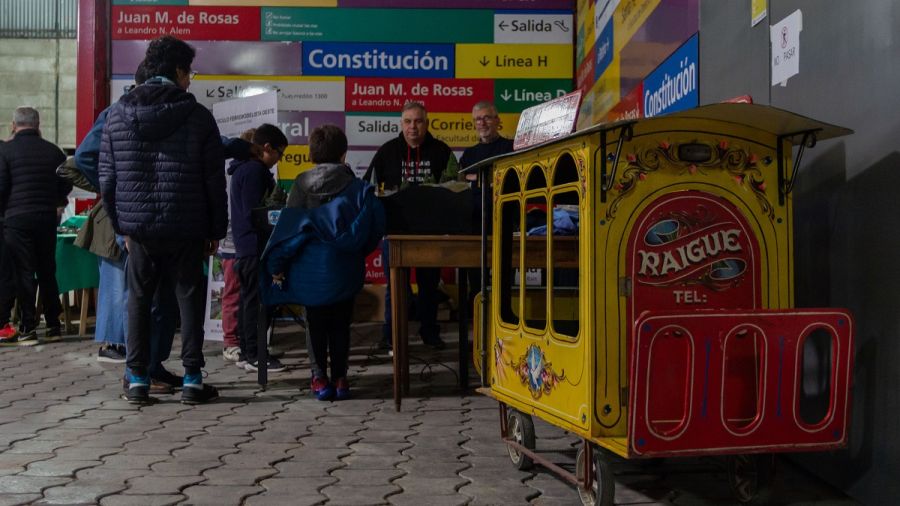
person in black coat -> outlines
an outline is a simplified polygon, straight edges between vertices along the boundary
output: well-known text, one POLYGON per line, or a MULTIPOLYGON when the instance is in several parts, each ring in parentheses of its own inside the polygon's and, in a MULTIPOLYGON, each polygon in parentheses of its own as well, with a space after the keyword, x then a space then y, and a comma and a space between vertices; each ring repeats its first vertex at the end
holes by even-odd
POLYGON ((227 204, 223 149, 217 125, 211 113, 186 91, 190 84, 195 49, 175 37, 165 36, 150 42, 144 62, 150 79, 124 96, 110 109, 101 140, 99 172, 101 196, 115 231, 123 237, 130 256, 126 273, 129 288, 126 372, 126 398, 130 403, 148 403, 151 305, 156 287, 165 276, 174 285, 181 316, 182 360, 185 371, 181 402, 189 404, 207 402, 218 397, 217 389, 202 382, 205 282, 201 266, 204 256, 214 253, 227 228, 227 204))
POLYGON ((3 237, 12 260, 17 295, 20 305, 22 318, 18 337, 8 337, 7 341, 30 344, 37 342, 36 328, 38 323, 35 307, 36 290, 39 285, 47 330, 46 337, 59 337, 61 333, 59 317, 62 310, 58 294, 55 253, 56 246, 57 208, 65 205, 73 184, 56 175, 56 169, 65 159, 64 153, 55 145, 41 138, 39 112, 31 107, 20 107, 15 110, 12 126, 14 135, 10 141, 0 146, 0 212, 4 217, 3 237))
MULTIPOLYGON (((3 239, 3 227, 4 221, 2 213, 0 213, 0 341, 7 340, 18 337, 18 330, 10 324, 10 318, 15 299, 15 285, 13 274, 12 258, 6 251, 5 243, 3 239)), ((4 141, 0 140, 0 146, 4 141)))

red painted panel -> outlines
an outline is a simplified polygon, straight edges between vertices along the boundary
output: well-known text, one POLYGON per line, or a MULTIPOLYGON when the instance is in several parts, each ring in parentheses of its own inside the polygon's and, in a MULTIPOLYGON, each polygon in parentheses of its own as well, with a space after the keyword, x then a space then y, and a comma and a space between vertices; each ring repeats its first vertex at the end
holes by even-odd
POLYGON ((112 39, 117 40, 149 40, 165 35, 172 35, 184 40, 227 40, 232 41, 247 40, 260 41, 260 9, 256 7, 152 6, 114 6, 112 10, 112 39))
POLYGON ((109 105, 109 61, 106 56, 109 52, 108 16, 109 8, 109 0, 79 0, 78 11, 77 66, 76 111, 76 142, 79 142, 86 136, 100 112, 109 105))
POLYGON ((648 310, 748 308, 759 307, 761 299, 759 263, 760 259, 758 241, 743 215, 726 199, 699 191, 684 191, 667 194, 654 202, 644 210, 635 223, 628 245, 626 270, 633 281, 633 295, 630 299, 629 322, 648 310))
POLYGON ((423 103, 428 111, 435 112, 461 112, 470 113, 474 104, 482 100, 494 100, 494 81, 489 79, 442 79, 390 78, 347 78, 345 87, 347 111, 372 112, 398 112, 407 101, 415 101, 423 103))
POLYGON ((693 455, 826 450, 846 446, 849 411, 849 393, 853 354, 853 320, 846 310, 829 309, 647 312, 635 324, 631 358, 629 405, 629 451, 634 456, 693 455), (805 423, 800 414, 803 374, 802 348, 805 337, 816 329, 825 329, 832 338, 826 417, 817 424, 805 423), (667 389, 672 398, 689 400, 687 422, 677 431, 660 432, 658 400, 667 389), (693 344, 690 357, 685 358, 683 348, 676 347, 666 350, 655 344, 666 331, 674 328, 681 329, 693 344), (691 392, 686 395, 680 390, 686 382, 691 392), (668 380, 668 385, 650 384, 668 380), (742 338, 737 335, 746 330, 742 338))

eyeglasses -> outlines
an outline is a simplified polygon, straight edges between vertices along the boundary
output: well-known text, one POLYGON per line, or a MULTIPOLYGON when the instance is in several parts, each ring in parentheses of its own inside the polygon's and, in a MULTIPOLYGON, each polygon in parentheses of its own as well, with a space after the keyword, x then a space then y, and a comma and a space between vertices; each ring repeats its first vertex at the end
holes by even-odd
POLYGON ((482 116, 479 116, 474 118, 475 123, 482 123, 489 122, 493 121, 497 119, 497 116, 491 115, 486 115, 482 116))

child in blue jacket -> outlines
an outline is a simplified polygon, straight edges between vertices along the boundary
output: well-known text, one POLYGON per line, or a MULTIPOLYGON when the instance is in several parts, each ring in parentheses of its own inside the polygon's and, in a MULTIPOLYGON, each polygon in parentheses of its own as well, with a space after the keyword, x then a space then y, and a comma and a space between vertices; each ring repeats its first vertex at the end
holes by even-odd
POLYGON ((287 207, 281 214, 263 257, 263 262, 272 281, 261 275, 263 300, 268 305, 294 303, 306 306, 309 354, 312 365, 311 391, 319 400, 346 399, 351 393, 347 378, 350 332, 354 299, 364 282, 365 258, 377 245, 385 230, 384 210, 375 196, 374 187, 357 178, 344 161, 347 150, 347 138, 341 129, 333 125, 325 125, 313 130, 309 136, 310 156, 316 167, 297 176, 288 198, 287 207), (331 360, 331 381, 326 371, 329 352, 331 360))

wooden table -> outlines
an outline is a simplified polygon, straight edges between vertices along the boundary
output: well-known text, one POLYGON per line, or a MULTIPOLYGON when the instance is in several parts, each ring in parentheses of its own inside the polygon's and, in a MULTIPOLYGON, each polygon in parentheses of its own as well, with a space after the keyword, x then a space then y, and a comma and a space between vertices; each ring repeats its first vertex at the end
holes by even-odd
MULTIPOLYGON (((409 393, 408 320, 407 311, 406 268, 417 267, 441 267, 468 268, 481 267, 481 235, 388 235, 387 239, 389 248, 389 265, 390 269, 393 360, 393 388, 395 407, 399 411, 401 407, 402 396, 409 393)), ((468 389, 468 367, 469 353, 466 315, 467 311, 467 280, 464 272, 458 274, 459 310, 459 385, 463 393, 468 389)), ((526 267, 547 268, 547 237, 539 236, 526 239, 526 267)), ((556 267, 578 268, 577 237, 554 237, 553 241, 562 246, 557 252, 556 267)), ((519 255, 517 248, 513 253, 512 261, 517 264, 519 255)), ((490 241, 487 245, 488 261, 490 258, 490 241)))

